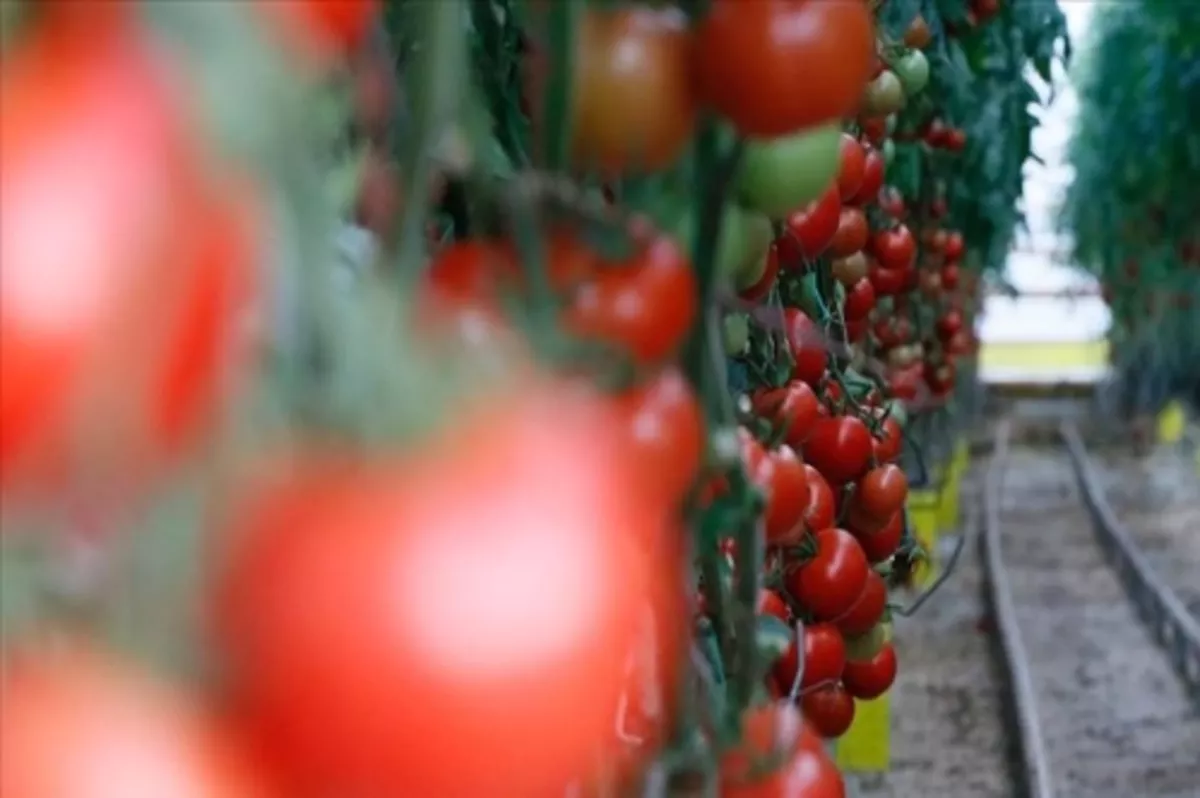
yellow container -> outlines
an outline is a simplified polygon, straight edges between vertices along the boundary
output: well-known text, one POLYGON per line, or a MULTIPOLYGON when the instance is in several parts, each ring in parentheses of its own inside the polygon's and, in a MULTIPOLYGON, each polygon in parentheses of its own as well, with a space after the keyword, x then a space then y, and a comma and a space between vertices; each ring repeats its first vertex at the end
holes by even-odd
POLYGON ((927 559, 916 564, 914 571, 914 584, 919 587, 927 586, 936 576, 938 568, 937 547, 940 528, 941 496, 936 489, 911 490, 908 499, 909 518, 914 535, 925 551, 927 559))
POLYGON ((846 771, 865 773, 886 772, 890 765, 890 733, 891 729, 890 692, 872 700, 856 700, 855 716, 852 725, 836 744, 835 757, 840 768, 846 771))
POLYGON ((1159 414, 1157 420, 1157 439, 1160 444, 1171 445, 1179 444, 1183 439, 1187 421, 1185 412, 1180 402, 1172 401, 1159 414))

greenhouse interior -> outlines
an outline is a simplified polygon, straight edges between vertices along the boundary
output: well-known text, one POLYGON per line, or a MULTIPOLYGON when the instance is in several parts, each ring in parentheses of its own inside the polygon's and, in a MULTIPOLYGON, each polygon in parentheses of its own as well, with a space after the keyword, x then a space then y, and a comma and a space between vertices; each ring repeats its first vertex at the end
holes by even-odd
POLYGON ((1183 0, 0 0, 0 795, 4 798, 1200 798, 1200 164, 1200 3, 1183 0))

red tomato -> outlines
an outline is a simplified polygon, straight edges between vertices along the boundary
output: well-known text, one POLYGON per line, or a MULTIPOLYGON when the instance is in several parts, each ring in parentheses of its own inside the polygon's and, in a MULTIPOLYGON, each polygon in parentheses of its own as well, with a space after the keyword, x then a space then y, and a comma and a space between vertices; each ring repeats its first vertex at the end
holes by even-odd
POLYGON ((739 292, 740 297, 749 301, 757 302, 767 297, 776 280, 780 267, 780 255, 778 251, 778 242, 772 242, 766 256, 766 267, 760 279, 750 287, 739 292))
POLYGON ((828 364, 828 355, 823 334, 818 325, 801 310, 793 308, 784 308, 784 320, 789 345, 795 365, 794 378, 815 386, 823 377, 828 364))
POLYGON ((589 9, 584 13, 576 44, 572 124, 572 160, 581 167, 598 170, 609 175, 631 171, 655 171, 671 165, 678 158, 694 129, 696 102, 690 80, 691 37, 685 17, 676 10, 659 10, 637 7, 607 9, 589 9))
MULTIPOLYGON (((881 146, 883 141, 887 138, 887 118, 882 116, 874 117, 860 117, 859 124, 864 137, 875 146, 881 146)), ((871 76, 873 80, 882 71, 883 67, 882 62, 877 65, 879 72, 871 76)))
POLYGON ((945 243, 942 248, 942 253, 948 261, 956 261, 960 260, 964 252, 964 240, 961 233, 955 231, 949 233, 946 237, 945 243))
POLYGON ((891 643, 885 643, 876 655, 867 661, 847 661, 843 676, 843 682, 848 693, 856 698, 869 700, 880 696, 889 690, 895 680, 898 668, 894 648, 891 643))
POLYGON ((753 403, 754 410, 758 415, 768 417, 776 424, 787 428, 785 442, 794 449, 799 450, 819 415, 819 404, 815 394, 808 384, 799 380, 792 380, 786 386, 763 392, 755 396, 753 403))
POLYGON ((909 270, 915 262, 916 252, 916 241, 906 225, 900 224, 893 228, 875 232, 871 240, 871 250, 882 269, 889 270, 909 270))
POLYGON ((869 321, 865 319, 851 320, 846 322, 846 338, 849 343, 856 343, 862 341, 866 336, 869 330, 869 321))
POLYGON ((797 602, 819 620, 834 620, 851 610, 859 599, 867 583, 869 567, 861 547, 852 535, 843 529, 827 528, 814 533, 818 553, 788 574, 788 590, 797 602))
POLYGON ((761 615, 771 615, 785 622, 790 622, 790 612, 785 601, 776 590, 761 589, 759 593, 756 612, 761 615))
POLYGON ((89 470, 107 479, 152 468, 194 434, 199 422, 214 411, 233 353, 232 344, 255 253, 245 207, 206 184, 196 145, 182 128, 185 114, 159 62, 127 15, 90 13, 71 24, 42 26, 7 57, 0 83, 4 112, 0 120, 0 387, 0 482, 32 487, 89 470))
POLYGON ((702 411, 688 381, 677 368, 670 367, 618 400, 618 406, 625 421, 626 434, 647 481, 658 486, 664 496, 681 499, 696 477, 703 455, 705 429, 702 411))
MULTIPOLYGON (((801 677, 801 689, 805 690, 818 685, 835 682, 840 679, 846 662, 846 648, 842 634, 834 624, 823 623, 806 626, 803 633, 804 671, 801 677)), ((793 640, 792 644, 774 668, 774 675, 784 695, 789 694, 796 677, 799 664, 797 641, 793 640)))
POLYGON ((903 196, 898 189, 892 186, 885 186, 878 192, 878 203, 882 211, 889 216, 897 219, 904 218, 906 212, 906 208, 903 196))
POLYGON ((847 323, 865 321, 876 305, 876 294, 873 286, 868 278, 860 278, 847 292, 843 309, 847 323))
POLYGON ((805 523, 811 533, 834 526, 836 514, 834 494, 828 483, 818 470, 806 463, 804 467, 810 491, 810 497, 808 505, 805 511, 805 523))
POLYGON ((878 296, 897 296, 906 290, 909 273, 909 270, 895 270, 882 268, 877 261, 872 260, 869 271, 868 277, 878 296))
POLYGON ((883 525, 877 531, 857 533, 856 536, 866 555, 869 562, 873 564, 885 561, 897 551, 903 535, 903 513, 896 513, 883 525))
POLYGON ((947 340, 961 330, 963 326, 963 315, 956 310, 949 310, 936 321, 935 326, 939 338, 943 340, 947 340))
POLYGON ((874 456, 877 462, 886 463, 895 461, 900 455, 903 442, 903 434, 899 424, 894 417, 889 415, 882 423, 881 436, 873 439, 873 446, 874 456))
POLYGON ((948 291, 952 291, 958 288, 960 280, 960 268, 958 264, 954 262, 949 262, 943 265, 940 274, 942 287, 948 291))
POLYGON ((883 579, 873 570, 869 570, 866 586, 861 596, 852 609, 836 621, 836 625, 842 634, 850 636, 865 634, 880 621, 886 609, 887 599, 887 590, 883 579))
POLYGON ((861 209, 847 206, 842 208, 840 212, 838 227, 829 247, 829 253, 834 257, 840 258, 849 256, 864 249, 868 243, 869 231, 866 217, 861 209))
POLYGON ((851 200, 855 205, 864 205, 876 201, 883 186, 886 165, 884 157, 877 149, 872 148, 865 151, 864 168, 861 184, 851 200))
POLYGON ((859 103, 870 73, 875 41, 872 17, 865 2, 817 3, 804 0, 746 3, 741 0, 714 0, 696 32, 694 71, 701 98, 733 123, 742 135, 763 138, 778 137, 849 116, 859 103), (813 80, 811 69, 820 68, 821 80, 813 80))
POLYGON ((804 208, 789 215, 785 222, 785 234, 779 241, 781 250, 780 254, 790 269, 802 268, 804 260, 814 260, 828 249, 839 228, 842 205, 837 185, 832 185, 820 198, 810 203, 804 208))
POLYGON ((839 168, 837 179, 837 185, 840 197, 843 202, 849 202, 855 197, 862 186, 866 167, 866 154, 863 147, 856 138, 844 132, 841 138, 839 168))
POLYGON ((893 464, 883 464, 867 472, 858 482, 854 500, 860 509, 870 516, 879 519, 889 518, 903 508, 908 494, 908 481, 902 469, 893 464))
MULTIPOLYGON (((214 591, 214 633, 229 690, 251 734, 316 792, 380 795, 487 795, 499 783, 519 795, 549 795, 587 767, 611 728, 626 681, 626 657, 642 640, 641 619, 671 617, 682 552, 672 552, 668 504, 637 484, 640 477, 610 406, 572 391, 536 385, 518 397, 491 396, 487 405, 464 415, 402 461, 293 458, 276 478, 248 488, 250 500, 235 512, 214 591), (444 590, 448 573, 473 586, 461 592, 444 590)), ((659 629, 663 661, 672 661, 683 630, 667 624, 659 629)))
POLYGON ((767 452, 760 464, 751 474, 751 478, 766 497, 765 522, 767 543, 771 545, 786 545, 798 542, 804 533, 803 516, 809 500, 809 490, 803 465, 791 447, 784 444, 777 449, 767 452))
POLYGON ((423 289, 429 301, 443 301, 453 304, 477 304, 493 306, 505 286, 518 283, 521 277, 517 262, 512 258, 506 248, 497 242, 481 239, 457 241, 439 252, 426 273, 423 289))
POLYGON ((92 652, 74 651, 19 655, 5 663, 0 710, 0 795, 27 798, 137 796, 215 798, 262 798, 275 793, 256 781, 254 772, 197 702, 122 664, 92 652))
POLYGON ((804 694, 800 700, 804 716, 822 737, 830 739, 842 736, 852 724, 855 712, 854 699, 840 683, 826 686, 804 694))
POLYGON ((845 798, 845 790, 841 774, 828 756, 820 739, 802 719, 798 710, 789 701, 775 701, 748 711, 743 726, 743 740, 738 748, 728 751, 722 756, 720 766, 720 795, 724 798, 845 798), (763 770, 760 763, 768 759, 779 763, 774 769, 763 770))
POLYGON ((266 13, 272 14, 288 28, 287 33, 292 36, 301 36, 303 46, 316 50, 316 56, 325 57, 332 53, 347 53, 360 45, 380 8, 379 0, 256 0, 256 5, 266 13))
POLYGON ((600 269, 593 281, 583 285, 576 294, 567 314, 568 327, 581 336, 600 339, 627 347, 639 363, 657 363, 669 356, 681 343, 692 323, 697 309, 696 280, 687 258, 671 238, 662 235, 654 239, 629 262, 600 269))
POLYGON ((869 465, 872 449, 872 438, 869 430, 861 420, 851 415, 833 418, 821 419, 814 425, 803 451, 806 460, 821 472, 832 485, 839 485, 853 481, 865 473, 869 465))

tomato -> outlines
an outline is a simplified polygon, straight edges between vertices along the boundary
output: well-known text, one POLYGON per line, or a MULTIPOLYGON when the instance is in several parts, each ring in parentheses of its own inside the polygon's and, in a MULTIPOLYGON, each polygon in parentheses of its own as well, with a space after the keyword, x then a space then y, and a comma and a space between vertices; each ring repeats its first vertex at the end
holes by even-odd
POLYGON ((869 700, 880 696, 889 690, 895 680, 898 668, 894 648, 890 643, 884 645, 876 655, 867 661, 847 661, 843 676, 843 682, 848 693, 856 698, 869 700))
POLYGON ((748 710, 743 725, 743 737, 738 747, 723 753, 720 764, 720 795, 724 798, 845 798, 845 787, 840 773, 826 752, 820 739, 801 717, 799 711, 788 701, 777 700, 748 710), (761 767, 766 762, 779 763, 769 770, 761 767))
POLYGON ((840 225, 841 201, 837 186, 830 186, 820 198, 809 203, 804 209, 790 213, 785 222, 785 234, 779 242, 784 263, 792 268, 799 268, 802 259, 812 260, 823 254, 833 241, 840 225))
POLYGON ((867 472, 858 482, 854 499, 857 505, 869 515, 879 519, 889 518, 904 506, 908 493, 908 481, 902 469, 893 464, 883 464, 867 472))
POLYGON ((932 35, 927 23, 919 13, 910 23, 904 34, 903 38, 904 44, 911 48, 924 49, 929 46, 932 40, 932 35))
POLYGON ((873 564, 885 561, 897 551, 903 535, 903 512, 896 512, 888 521, 875 531, 855 534, 867 557, 869 562, 873 564))
POLYGON ((809 490, 803 466, 793 449, 785 444, 774 450, 768 451, 760 466, 751 473, 752 479, 765 496, 767 503, 764 516, 767 543, 771 545, 784 545, 797 543, 804 533, 803 516, 809 500, 809 490))
POLYGON ((876 200, 883 185, 886 167, 883 155, 876 149, 867 149, 864 159, 863 177, 858 190, 850 201, 857 205, 866 205, 876 200))
POLYGON ((884 318, 877 322, 873 329, 873 333, 881 346, 889 348, 896 347, 909 341, 912 334, 911 325, 906 318, 892 318, 884 318))
MULTIPOLYGON (((874 145, 878 147, 888 134, 886 117, 877 117, 860 117, 859 123, 863 136, 874 145)), ((879 69, 882 70, 882 64, 879 69)))
POLYGON ((962 314, 955 310, 950 310, 937 319, 935 326, 939 339, 946 340, 962 330, 963 326, 963 321, 962 314))
POLYGON ((745 353, 749 345, 750 330, 748 317, 744 314, 738 313, 731 313, 725 315, 722 321, 722 338, 725 354, 729 357, 736 357, 745 353))
POLYGON ((831 484, 839 485, 853 481, 865 473, 869 466, 872 449, 872 437, 866 425, 856 417, 844 416, 819 420, 814 426, 804 447, 805 459, 822 473, 831 484))
POLYGON ((818 734, 827 739, 837 738, 845 734, 852 724, 855 712, 854 700, 841 683, 826 686, 804 694, 801 700, 801 706, 805 718, 812 723, 818 734))
POLYGON ((854 199, 862 186, 865 174, 866 164, 866 154, 862 146, 857 139, 843 132, 840 139, 839 164, 836 177, 840 197, 843 202, 848 202, 854 199))
POLYGON ((761 589, 759 593, 756 612, 761 615, 771 615, 786 623, 790 622, 790 612, 785 601, 775 590, 761 589))
POLYGON ((882 464, 893 462, 899 457, 903 441, 903 434, 899 423, 893 415, 888 415, 881 423, 881 434, 873 438, 873 453, 875 461, 882 464))
POLYGON ((904 218, 906 212, 906 208, 903 196, 899 190, 893 186, 883 186, 878 195, 878 203, 882 211, 889 216, 898 219, 904 218))
POLYGON ((924 363, 923 375, 930 389, 936 395, 945 397, 954 387, 956 372, 954 364, 950 362, 942 363, 924 363))
MULTIPOLYGON (((803 632, 804 668, 800 685, 802 690, 839 680, 846 662, 846 650, 842 634, 834 624, 819 623, 805 626, 803 632)), ((774 668, 773 673, 783 692, 788 695, 795 680, 799 664, 797 640, 793 640, 790 647, 774 668)))
MULTIPOLYGON (((752 290, 761 284, 771 268, 767 258, 772 235, 771 223, 765 216, 743 209, 733 203, 727 203, 722 210, 720 233, 715 258, 717 271, 720 276, 733 283, 738 290, 752 290)), ((694 244, 697 218, 694 213, 686 213, 673 230, 676 239, 685 252, 694 244)))
POLYGON ((216 412, 235 363, 235 344, 253 279, 256 251, 251 198, 216 190, 202 173, 199 147, 184 129, 185 110, 150 46, 129 16, 91 13, 88 25, 47 26, 33 33, 6 59, 0 85, 5 112, 0 117, 0 358, 0 483, 36 489, 81 475, 115 482, 130 473, 149 473, 193 439, 199 427, 216 412))
POLYGON ((638 484, 641 476, 611 405, 578 392, 527 381, 520 396, 492 395, 400 460, 349 461, 340 457, 291 456, 283 469, 246 486, 247 499, 232 509, 211 594, 214 646, 227 689, 251 736, 276 754, 310 790, 327 794, 394 795, 486 795, 500 782, 519 795, 550 795, 591 764, 597 740, 607 739, 626 683, 626 656, 645 641, 642 628, 648 609, 655 619, 680 618, 657 627, 663 662, 674 661, 685 615, 673 609, 682 576, 667 502, 638 484), (446 574, 466 580, 471 590, 446 591, 446 574))
POLYGON ((704 444, 704 430, 703 415, 689 382, 677 368, 669 367, 618 400, 618 406, 625 421, 625 429, 636 458, 645 471, 644 479, 657 485, 665 496, 681 497, 695 479, 702 459, 704 444))
POLYGON ((24 798, 136 796, 215 798, 262 798, 273 793, 257 780, 253 769, 197 701, 106 655, 74 649, 68 651, 22 652, 5 663, 0 710, 0 794, 24 798))
POLYGON ((844 257, 863 250, 868 242, 869 231, 866 217, 862 210, 854 207, 843 207, 840 212, 838 226, 829 247, 829 252, 835 257, 844 257))
POLYGON ((745 289, 739 291, 739 296, 749 301, 758 302, 767 297, 776 281, 780 266, 780 259, 777 242, 772 242, 764 259, 764 268, 761 276, 757 282, 745 289))
POLYGON ((835 620, 853 608, 866 586, 869 568, 865 555, 855 538, 844 529, 828 528, 816 532, 814 536, 817 552, 814 557, 804 562, 787 575, 789 592, 797 602, 819 620, 835 620))
POLYGON ((946 237, 945 242, 941 250, 947 261, 958 261, 962 256, 964 252, 964 240, 962 234, 958 232, 949 232, 946 237))
POLYGON ((784 320, 788 342, 795 365, 793 377, 815 386, 824 375, 828 362, 828 355, 823 333, 816 323, 802 311, 794 308, 784 308, 784 320))
POLYGON ((832 489, 821 473, 812 466, 806 463, 804 467, 809 487, 810 495, 804 518, 806 526, 811 533, 834 526, 836 516, 835 497, 832 489))
POLYGON ((959 128, 954 128, 947 131, 942 142, 943 146, 948 150, 956 152, 961 151, 966 147, 966 132, 959 128))
POLYGON ((869 274, 869 264, 866 255, 860 251, 845 257, 833 260, 831 264, 831 271, 835 279, 845 288, 852 288, 869 274))
POLYGON ((960 268, 958 264, 953 262, 949 262, 944 264, 940 272, 941 283, 943 288, 950 291, 954 291, 958 288, 960 279, 960 268))
POLYGON ((933 119, 925 130, 924 137, 925 142, 931 147, 938 148, 943 146, 948 129, 943 121, 939 119, 933 119))
POLYGON ((905 96, 911 97, 923 91, 929 82, 930 74, 930 66, 927 58, 920 50, 914 49, 901 56, 893 65, 893 69, 896 73, 904 90, 905 96))
POLYGON ((630 7, 611 9, 588 9, 580 25, 574 67, 571 158, 581 168, 594 169, 608 175, 634 171, 654 171, 668 167, 680 156, 693 131, 698 106, 688 78, 692 41, 683 15, 675 11, 630 7))
POLYGON ((627 263, 600 270, 592 282, 585 284, 576 294, 566 316, 567 327, 583 337, 599 339, 626 347, 640 363, 654 363, 665 359, 679 346, 688 331, 697 311, 696 278, 683 251, 668 237, 660 236, 655 238, 627 263))
POLYGON ((894 370, 889 376, 889 388, 894 397, 912 402, 918 398, 920 391, 921 370, 919 364, 915 367, 894 370))
POLYGON ((839 140, 843 149, 845 137, 836 122, 783 137, 765 140, 752 140, 747 144, 742 158, 738 180, 739 199, 747 206, 778 220, 793 211, 819 199, 839 175, 839 140))
POLYGON ((744 137, 772 138, 843 119, 854 111, 870 73, 875 40, 872 16, 865 2, 818 3, 799 0, 748 4, 739 0, 714 0, 696 31, 694 74, 702 100, 731 121, 744 137), (820 68, 821 80, 812 80, 814 68, 820 68))
POLYGON ((868 277, 878 296, 896 296, 905 292, 909 273, 909 269, 885 269, 879 265, 877 261, 872 261, 868 273, 868 277))
POLYGON ((862 109, 864 113, 876 116, 885 116, 897 113, 904 108, 906 99, 903 87, 897 75, 890 70, 885 70, 867 84, 862 100, 862 109))
POLYGON ((267 13, 274 15, 287 29, 287 34, 300 37, 300 44, 322 59, 334 54, 345 54, 357 48, 365 40, 367 31, 381 9, 378 0, 256 0, 255 5, 267 13))
POLYGON ((776 425, 786 426, 785 442, 794 449, 799 450, 816 420, 819 414, 819 404, 813 389, 806 383, 799 380, 792 380, 785 386, 760 393, 752 400, 755 413, 770 418, 776 425))
POLYGON ((871 239, 871 249, 881 268, 889 270, 906 270, 912 267, 915 262, 916 252, 916 242, 910 230, 905 225, 901 224, 893 228, 876 231, 871 239))
POLYGON ((884 581, 874 570, 869 570, 865 590, 852 609, 836 621, 836 626, 843 634, 852 636, 866 633, 880 621, 886 609, 887 601, 887 590, 884 581))
POLYGON ((867 318, 876 305, 876 297, 874 289, 869 280, 864 277, 858 280, 847 293, 843 309, 847 322, 857 322, 867 318))

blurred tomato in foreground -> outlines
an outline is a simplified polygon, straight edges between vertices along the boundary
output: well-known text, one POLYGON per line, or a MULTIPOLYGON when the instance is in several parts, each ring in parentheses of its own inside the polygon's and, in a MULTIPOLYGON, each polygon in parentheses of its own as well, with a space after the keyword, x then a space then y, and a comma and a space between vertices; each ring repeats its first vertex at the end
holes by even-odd
POLYGON ((314 56, 323 59, 331 53, 346 53, 358 47, 362 42, 381 5, 377 0, 255 0, 257 6, 268 18, 283 27, 285 34, 294 39, 294 43, 312 52, 314 56))
POLYGON ((748 710, 743 726, 744 738, 741 746, 726 753, 721 762, 721 797, 726 798, 844 798, 845 794, 842 776, 824 748, 820 739, 803 720, 798 709, 788 701, 778 701, 748 710))
POLYGON ((591 767, 597 746, 610 741, 630 653, 641 641, 647 602, 653 613, 682 582, 676 550, 664 558, 668 503, 633 484, 637 471, 612 406, 569 389, 538 387, 516 397, 496 395, 402 459, 374 462, 303 459, 258 487, 227 529, 213 622, 232 700, 267 757, 321 794, 434 796, 551 795, 591 767))
POLYGON ((13 798, 257 798, 270 795, 214 726, 188 698, 125 666, 95 654, 73 651, 19 657, 5 665, 0 704, 0 795, 13 798))
POLYGON ((48 25, 17 45, 4 64, 0 87, 4 113, 0 119, 0 347, 0 484, 10 488, 15 476, 62 479, 84 465, 94 465, 107 479, 119 464, 150 461, 184 443, 213 408, 231 346, 234 312, 244 295, 254 254, 252 228, 240 209, 201 172, 196 150, 185 128, 179 94, 129 16, 98 16, 92 25, 48 25))

